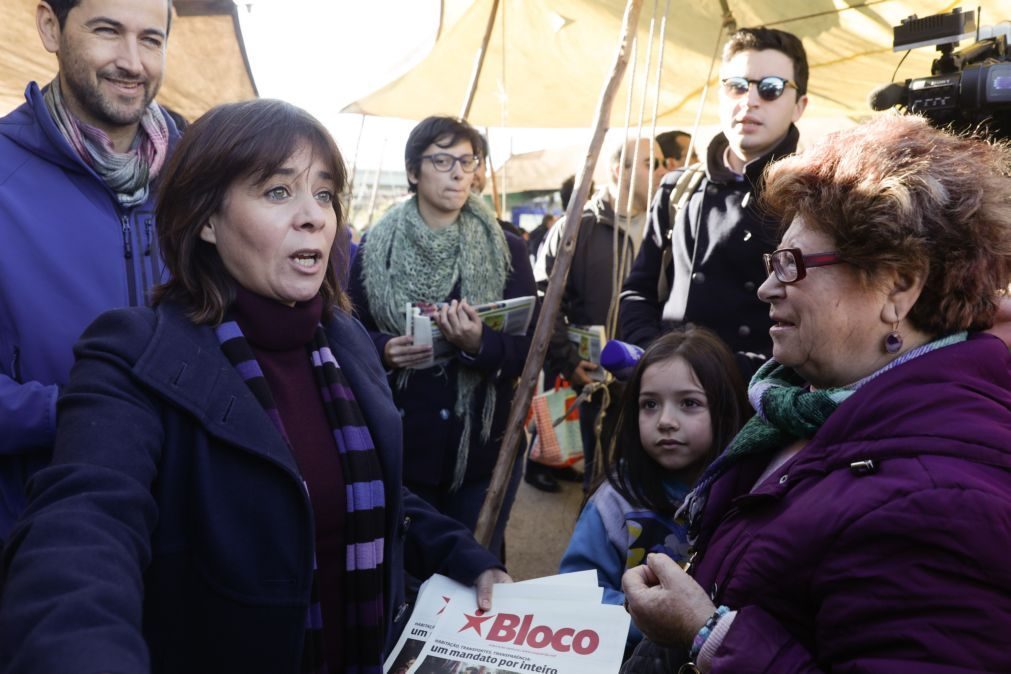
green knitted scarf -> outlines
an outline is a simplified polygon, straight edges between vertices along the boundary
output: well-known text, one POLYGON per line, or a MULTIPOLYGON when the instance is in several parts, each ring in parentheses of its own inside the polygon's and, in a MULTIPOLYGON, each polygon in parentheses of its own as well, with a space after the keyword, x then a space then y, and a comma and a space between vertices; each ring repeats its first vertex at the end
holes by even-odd
POLYGON ((690 543, 695 543, 700 531, 703 513, 710 489, 715 481, 742 459, 758 455, 771 456, 797 439, 812 438, 837 407, 866 383, 898 365, 942 347, 963 341, 967 338, 967 332, 960 332, 933 341, 906 352, 883 367, 860 380, 844 387, 812 390, 804 379, 792 369, 773 360, 767 361, 754 375, 749 385, 748 397, 756 412, 720 455, 704 472, 677 512, 675 517, 687 523, 690 543))
MULTIPOLYGON (((360 252, 363 258, 363 284, 373 318, 381 331, 395 335, 405 334, 405 306, 411 302, 445 302, 459 281, 461 297, 473 305, 501 300, 508 274, 511 270, 509 250, 504 234, 494 215, 479 197, 470 195, 456 222, 439 230, 430 229, 421 218, 416 196, 391 208, 369 230, 367 239, 360 252)), ((482 372, 466 366, 458 366, 456 375, 457 395, 454 412, 464 422, 451 488, 453 492, 463 483, 473 425, 473 400, 479 386, 485 386, 485 403, 482 413, 481 442, 488 441, 495 405, 495 387, 482 372)), ((411 370, 403 369, 397 373, 396 385, 402 389, 407 385, 411 370)))

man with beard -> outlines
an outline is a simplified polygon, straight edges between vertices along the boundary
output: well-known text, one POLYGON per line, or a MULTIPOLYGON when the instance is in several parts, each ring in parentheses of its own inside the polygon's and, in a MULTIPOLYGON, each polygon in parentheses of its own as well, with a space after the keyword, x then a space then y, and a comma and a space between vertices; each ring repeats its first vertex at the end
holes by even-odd
POLYGON ((25 503, 24 486, 29 476, 47 462, 56 427, 57 399, 73 362, 72 346, 84 328, 103 310, 144 303, 148 288, 161 280, 161 265, 153 219, 153 184, 179 135, 173 120, 153 101, 162 80, 172 7, 170 0, 42 0, 37 7, 36 23, 44 48, 58 57, 59 73, 48 85, 28 84, 25 103, 0 120, 0 274, 0 546, 25 503))

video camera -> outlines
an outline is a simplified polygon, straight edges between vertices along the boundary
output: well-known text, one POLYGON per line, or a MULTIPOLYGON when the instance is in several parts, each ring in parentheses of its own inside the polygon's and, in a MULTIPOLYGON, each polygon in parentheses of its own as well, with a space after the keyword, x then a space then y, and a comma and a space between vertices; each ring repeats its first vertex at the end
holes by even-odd
POLYGON ((868 98, 870 108, 880 111, 899 106, 908 113, 924 115, 937 127, 951 126, 955 131, 982 126, 992 135, 1006 138, 1011 136, 1011 60, 1007 53, 1008 38, 1011 33, 1011 23, 1006 21, 996 26, 978 28, 977 14, 955 8, 949 13, 932 15, 924 18, 911 17, 893 28, 893 52, 934 45, 941 54, 932 64, 930 77, 908 79, 903 83, 892 83, 875 89, 868 98), (956 51, 959 41, 973 39, 973 45, 956 51))

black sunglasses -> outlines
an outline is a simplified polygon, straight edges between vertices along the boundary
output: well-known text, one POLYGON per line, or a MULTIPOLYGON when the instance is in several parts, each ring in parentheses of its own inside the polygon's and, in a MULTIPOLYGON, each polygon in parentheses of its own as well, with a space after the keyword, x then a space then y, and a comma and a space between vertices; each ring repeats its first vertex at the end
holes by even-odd
POLYGON ((723 78, 722 83, 726 94, 734 98, 746 97, 752 84, 757 85, 757 91, 760 98, 766 101, 773 101, 781 97, 787 87, 797 89, 796 84, 788 79, 776 76, 766 76, 760 79, 751 79, 741 76, 723 78))

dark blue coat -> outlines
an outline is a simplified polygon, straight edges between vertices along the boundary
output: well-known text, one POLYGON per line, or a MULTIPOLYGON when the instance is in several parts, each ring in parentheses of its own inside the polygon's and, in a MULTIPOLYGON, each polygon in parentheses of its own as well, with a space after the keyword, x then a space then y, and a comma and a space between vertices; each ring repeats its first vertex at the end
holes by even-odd
POLYGON ((669 199, 682 173, 681 169, 665 176, 652 204, 647 232, 620 294, 619 331, 622 339, 645 348, 660 335, 674 327, 690 323, 711 329, 735 352, 769 355, 772 350, 768 305, 758 299, 757 290, 767 277, 762 256, 776 249, 782 224, 766 214, 760 204, 763 171, 771 162, 795 152, 800 134, 792 124, 786 136, 771 152, 747 165, 743 177, 728 169, 723 159, 729 143, 721 132, 711 141, 707 152, 705 176, 671 224, 669 199), (663 303, 657 295, 660 275, 665 274, 671 296, 663 303), (662 269, 664 247, 671 246, 672 257, 667 267, 662 269))
MULTIPOLYGON (((535 314, 525 335, 513 336, 486 327, 483 332, 479 354, 466 365, 459 359, 452 359, 444 369, 430 368, 412 372, 407 386, 402 390, 394 389, 395 401, 403 416, 405 473, 408 483, 435 487, 451 483, 463 422, 453 412, 456 399, 456 368, 471 367, 485 372, 496 388, 496 404, 491 432, 487 442, 480 442, 480 412, 483 406, 483 390, 479 390, 473 405, 475 421, 465 477, 466 481, 485 479, 492 474, 503 438, 517 379, 523 371, 537 319, 535 314)), ((536 290, 524 240, 505 231, 511 259, 511 270, 504 286, 503 299, 536 295, 536 290)), ((371 314, 362 279, 362 255, 356 255, 353 263, 349 291, 355 306, 356 314, 369 331, 378 352, 382 353, 386 344, 393 336, 379 331, 371 314)), ((459 283, 444 301, 460 298, 459 283)), ((362 238, 361 247, 367 246, 367 236, 362 238)), ((410 272, 390 269, 390 274, 410 272)))
MULTIPOLYGON (((29 505, 5 549, 6 581, 0 601, 0 669, 6 672, 233 672, 274 674, 298 671, 308 603, 313 554, 313 514, 292 453, 239 375, 224 356, 210 327, 196 327, 173 305, 110 311, 95 321, 75 347, 77 361, 61 403, 53 465, 37 473, 29 485, 29 505)), ((402 599, 403 566, 420 578, 438 571, 467 584, 498 563, 457 524, 401 488, 401 423, 369 335, 350 317, 339 313, 327 328, 332 349, 361 406, 381 460, 386 490, 384 577, 386 635, 388 644, 402 599)))

